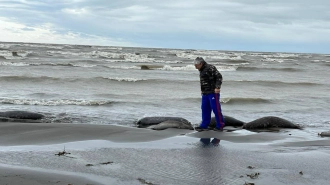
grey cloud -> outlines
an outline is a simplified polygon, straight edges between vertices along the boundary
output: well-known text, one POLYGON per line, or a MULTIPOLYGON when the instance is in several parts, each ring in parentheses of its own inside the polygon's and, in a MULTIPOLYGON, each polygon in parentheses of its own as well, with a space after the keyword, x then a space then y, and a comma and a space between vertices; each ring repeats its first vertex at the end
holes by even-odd
MULTIPOLYGON (((0 1, 0 6, 7 8, 0 8, 0 17, 14 17, 13 21, 17 21, 30 25, 36 25, 46 23, 53 23, 58 31, 63 31, 68 30, 103 36, 120 36, 126 38, 142 37, 140 35, 148 35, 165 34, 174 38, 184 35, 189 35, 209 39, 237 39, 254 40, 262 42, 330 42, 330 23, 330 1, 326 0, 278 0, 274 1, 264 0, 171 0, 164 1, 158 0, 120 0, 116 1, 102 0, 91 1, 87 0, 15 0, 11 1, 0 1)), ((161 39, 158 35, 153 39, 161 39)))

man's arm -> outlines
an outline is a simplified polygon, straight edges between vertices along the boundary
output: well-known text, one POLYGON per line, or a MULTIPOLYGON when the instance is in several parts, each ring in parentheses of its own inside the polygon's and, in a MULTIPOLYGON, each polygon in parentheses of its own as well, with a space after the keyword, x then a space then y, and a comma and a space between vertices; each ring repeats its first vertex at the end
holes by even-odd
POLYGON ((216 89, 220 89, 222 84, 222 78, 223 80, 221 73, 217 70, 215 66, 214 66, 213 70, 212 68, 213 74, 211 74, 215 77, 216 81, 215 85, 216 89))

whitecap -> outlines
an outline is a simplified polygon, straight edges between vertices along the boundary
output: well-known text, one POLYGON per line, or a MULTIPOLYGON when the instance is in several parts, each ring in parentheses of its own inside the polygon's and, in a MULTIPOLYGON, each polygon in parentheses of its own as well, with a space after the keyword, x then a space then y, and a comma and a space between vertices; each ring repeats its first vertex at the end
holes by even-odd
POLYGON ((189 71, 196 70, 194 65, 189 65, 181 67, 174 67, 167 65, 165 65, 165 66, 161 68, 156 68, 159 70, 175 71, 189 71))
MULTIPOLYGON (((174 66, 165 65, 163 68, 158 68, 158 70, 176 71, 195 71, 197 70, 194 65, 189 65, 180 67, 174 66)), ((220 71, 236 71, 238 67, 234 66, 214 66, 220 71)))
POLYGON ((107 100, 82 100, 58 99, 51 100, 41 99, 36 100, 34 99, 0 99, 0 103, 5 104, 25 105, 37 105, 50 106, 69 105, 91 106, 105 105, 108 104, 112 103, 111 101, 107 100))
POLYGON ((28 66, 31 65, 26 63, 20 62, 0 62, 0 66, 28 66))
POLYGON ((146 81, 146 79, 142 79, 130 78, 125 78, 113 77, 115 78, 111 77, 107 77, 106 79, 113 80, 121 82, 121 81, 132 82, 142 81, 146 81))
POLYGON ((113 69, 141 69, 141 67, 135 66, 103 66, 105 67, 113 69))

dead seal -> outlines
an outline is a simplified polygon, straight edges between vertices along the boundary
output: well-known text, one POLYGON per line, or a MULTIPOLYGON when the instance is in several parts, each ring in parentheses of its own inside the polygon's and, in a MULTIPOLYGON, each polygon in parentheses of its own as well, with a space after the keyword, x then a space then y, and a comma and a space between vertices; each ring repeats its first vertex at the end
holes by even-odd
POLYGON ((330 131, 326 132, 322 132, 318 134, 322 137, 330 137, 330 131))
MULTIPOLYGON (((246 123, 244 122, 229 116, 225 116, 224 114, 225 127, 228 126, 237 127, 241 127, 246 123)), ((216 124, 215 117, 213 117, 212 116, 211 121, 209 125, 210 128, 215 128, 216 124)))
POLYGON ((168 121, 175 121, 182 122, 186 124, 190 124, 191 123, 187 120, 183 118, 179 117, 162 117, 158 116, 160 117, 145 117, 137 121, 137 123, 136 123, 138 128, 146 128, 152 125, 156 125, 163 122, 168 121))
POLYGON ((155 130, 163 130, 168 128, 172 128, 185 129, 193 130, 193 126, 189 123, 181 121, 173 120, 169 120, 165 121, 155 125, 152 125, 148 127, 147 128, 155 130))
POLYGON ((251 130, 256 129, 262 129, 279 128, 286 128, 297 129, 301 129, 301 127, 289 121, 282 118, 277 117, 273 116, 266 116, 268 117, 263 117, 247 123, 245 125, 244 123, 243 129, 251 130))
POLYGON ((44 115, 37 113, 25 111, 7 111, 5 112, 0 112, 0 117, 3 118, 20 119, 39 120, 41 119, 44 118, 44 115))

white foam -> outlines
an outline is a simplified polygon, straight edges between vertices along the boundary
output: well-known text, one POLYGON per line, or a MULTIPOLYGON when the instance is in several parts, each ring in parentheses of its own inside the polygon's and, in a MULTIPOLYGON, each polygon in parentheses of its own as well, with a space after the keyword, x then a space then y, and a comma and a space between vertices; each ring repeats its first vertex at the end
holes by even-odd
POLYGON ((55 45, 41 44, 36 44, 26 43, 17 44, 20 46, 24 46, 38 48, 43 48, 58 49, 63 49, 64 47, 59 45, 55 45))
POLYGON ((294 58, 299 57, 299 54, 285 53, 275 53, 277 54, 273 55, 274 57, 283 58, 292 58, 290 57, 294 58))
MULTIPOLYGON (((179 67, 166 65, 162 68, 155 68, 159 70, 176 71, 196 71, 196 69, 194 65, 189 65, 181 67, 179 67)), ((220 71, 236 71, 238 67, 234 66, 214 66, 220 71)))
POLYGON ((261 61, 270 62, 275 62, 282 63, 285 61, 283 59, 271 58, 263 58, 265 59, 261 59, 261 61))
POLYGON ((142 81, 146 81, 146 79, 142 79, 130 78, 121 78, 117 77, 111 78, 113 77, 109 77, 105 79, 108 79, 113 80, 121 82, 121 81, 132 82, 142 81))
POLYGON ((167 65, 166 65, 162 68, 156 68, 159 70, 175 71, 190 71, 194 70, 194 71, 196 70, 194 65, 189 65, 181 67, 174 67, 167 65))
POLYGON ((92 52, 87 55, 90 55, 98 58, 102 57, 101 58, 118 59, 125 59, 124 54, 125 53, 115 53, 103 51, 92 51, 92 52))
MULTIPOLYGON (((67 66, 71 66, 69 65, 76 67, 83 67, 88 68, 97 66, 98 65, 94 65, 83 63, 50 63, 51 65, 56 66, 62 66, 60 65, 67 66)), ((43 64, 38 64, 41 65, 43 64)))
POLYGON ((26 63, 21 62, 0 62, 0 66, 26 66, 31 65, 26 63))
POLYGON ((220 71, 236 71, 238 67, 236 66, 216 66, 216 68, 220 71))
POLYGON ((135 66, 104 66, 112 69, 141 69, 141 67, 135 66))
POLYGON ((97 46, 92 46, 92 48, 96 48, 100 50, 118 50, 120 51, 124 48, 120 47, 108 46, 101 46, 103 47, 97 46))
MULTIPOLYGON (((0 44, 0 48, 6 49, 10 48, 11 44, 0 44)), ((1 51, 0 50, 0 52, 1 52, 1 51)))
POLYGON ((181 58, 190 59, 194 59, 199 56, 192 53, 189 53, 182 51, 181 52, 175 53, 177 57, 181 58))
POLYGON ((206 61, 211 60, 245 60, 241 57, 247 55, 246 53, 240 53, 226 52, 210 50, 211 51, 203 50, 198 50, 196 51, 189 52, 185 51, 176 51, 176 56, 181 58, 190 59, 194 59, 197 57, 203 57, 206 61))
POLYGON ((2 56, 7 59, 9 59, 7 58, 12 56, 12 52, 11 51, 1 50, 0 51, 0 56, 2 56))
POLYGON ((153 62, 156 60, 152 58, 150 58, 149 59, 147 54, 141 54, 139 55, 127 53, 126 55, 125 53, 125 57, 124 55, 125 60, 132 62, 139 62, 148 63, 153 62))
POLYGON ((156 60, 153 62, 158 63, 162 63, 171 64, 175 64, 182 63, 182 61, 176 60, 171 61, 165 60, 156 60))
POLYGON ((111 103, 111 101, 105 100, 71 100, 67 99, 49 100, 41 99, 37 100, 31 99, 0 99, 0 103, 6 104, 25 105, 38 105, 49 106, 68 105, 75 105, 86 106, 99 105, 103 105, 111 103))
POLYGON ((75 52, 63 51, 47 51, 47 53, 54 54, 66 55, 77 56, 87 56, 91 57, 90 52, 89 53, 77 52, 79 53, 75 52))

